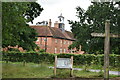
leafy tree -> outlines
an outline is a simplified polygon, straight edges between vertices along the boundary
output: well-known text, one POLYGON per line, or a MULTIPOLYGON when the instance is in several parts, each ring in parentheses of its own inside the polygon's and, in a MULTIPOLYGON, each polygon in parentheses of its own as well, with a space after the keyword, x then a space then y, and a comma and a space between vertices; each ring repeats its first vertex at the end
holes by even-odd
POLYGON ((34 2, 18 2, 20 3, 14 2, 8 2, 10 3, 3 2, 2 5, 2 47, 14 46, 18 45, 19 47, 23 47, 23 49, 28 50, 34 50, 35 46, 36 48, 37 46, 34 42, 36 39, 37 34, 35 30, 29 27, 30 26, 26 23, 28 22, 32 22, 34 19, 35 18, 40 15, 40 14, 43 9, 40 5, 34 2))
MULTIPOLYGON (((82 45, 83 46, 82 49, 90 53, 103 53, 104 47, 104 38, 96 38, 91 36, 90 34, 94 32, 99 33, 104 33, 105 29, 104 31, 105 25, 105 21, 109 19, 110 21, 110 32, 114 34, 120 34, 120 26, 119 28, 120 24, 120 10, 119 5, 120 7, 120 2, 114 3, 116 2, 92 2, 92 5, 90 5, 87 11, 83 10, 81 7, 77 7, 76 10, 77 10, 76 14, 77 12, 77 16, 79 19, 79 21, 70 21, 69 19, 69 24, 71 24, 72 30, 72 31, 74 35, 77 40, 77 41, 72 44, 72 45, 68 47, 70 48, 79 47, 79 45, 82 45)), ((110 47, 111 52, 113 52, 119 54, 120 50, 119 51, 120 47, 120 39, 118 38, 111 38, 111 42, 110 47)))

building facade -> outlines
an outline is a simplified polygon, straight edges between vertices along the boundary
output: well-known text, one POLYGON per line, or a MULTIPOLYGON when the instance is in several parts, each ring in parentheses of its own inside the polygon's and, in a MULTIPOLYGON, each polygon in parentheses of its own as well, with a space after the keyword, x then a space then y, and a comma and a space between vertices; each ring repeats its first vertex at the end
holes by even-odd
MULTIPOLYGON (((64 17, 62 15, 62 14, 58 17, 59 19, 59 21, 57 21, 54 23, 54 27, 50 26, 52 25, 51 18, 48 23, 48 24, 43 25, 39 25, 29 26, 35 29, 38 34, 37 39, 37 41, 35 42, 40 48, 45 50, 46 52, 53 53, 72 53, 76 50, 74 49, 70 50, 68 49, 69 45, 70 45, 76 40, 71 32, 65 30, 64 27, 64 17)), ((83 53, 80 48, 80 51, 78 51, 79 54, 83 54, 83 53)))

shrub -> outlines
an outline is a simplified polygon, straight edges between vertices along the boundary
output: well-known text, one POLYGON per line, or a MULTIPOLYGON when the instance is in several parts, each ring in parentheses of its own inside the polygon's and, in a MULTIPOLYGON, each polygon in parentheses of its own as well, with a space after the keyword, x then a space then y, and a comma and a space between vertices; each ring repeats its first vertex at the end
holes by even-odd
MULTIPOLYGON (((11 51, 13 52, 3 52, 3 55, 2 60, 4 61, 19 62, 25 61, 28 62, 41 63, 43 62, 52 64, 54 63, 55 55, 57 55, 60 59, 60 57, 63 58, 70 58, 72 55, 74 60, 74 65, 87 65, 85 64, 90 65, 96 64, 97 65, 102 65, 103 67, 104 63, 104 57, 103 53, 102 55, 86 54, 82 55, 83 54, 52 54, 44 52, 33 52, 35 51, 27 52, 15 52, 11 51)), ((120 65, 120 55, 112 54, 110 56, 110 66, 115 67, 119 67, 120 65)))

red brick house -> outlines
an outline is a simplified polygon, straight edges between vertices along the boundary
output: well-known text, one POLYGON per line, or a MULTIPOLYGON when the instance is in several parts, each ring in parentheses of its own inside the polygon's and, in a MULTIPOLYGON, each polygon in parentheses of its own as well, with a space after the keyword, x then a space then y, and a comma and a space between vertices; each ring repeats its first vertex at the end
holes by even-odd
MULTIPOLYGON (((70 46, 73 42, 74 41, 76 40, 71 32, 67 31, 64 29, 64 25, 63 20, 64 22, 64 18, 61 14, 58 18, 59 18, 59 23, 57 20, 54 24, 54 27, 51 27, 52 23, 50 18, 48 25, 47 24, 45 25, 39 25, 29 26, 33 28, 37 31, 38 34, 37 39, 37 41, 35 42, 41 49, 45 49, 46 52, 53 53, 73 53, 71 52, 75 51, 75 49, 71 50, 68 50, 69 44, 70 46)), ((83 51, 79 50, 81 51, 79 51, 76 53, 82 54, 85 52, 83 51)))

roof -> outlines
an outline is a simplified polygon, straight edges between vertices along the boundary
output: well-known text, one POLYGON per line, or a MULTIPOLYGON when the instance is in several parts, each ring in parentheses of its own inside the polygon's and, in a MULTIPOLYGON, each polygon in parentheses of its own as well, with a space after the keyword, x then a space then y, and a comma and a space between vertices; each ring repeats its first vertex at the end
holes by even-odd
POLYGON ((38 36, 43 37, 41 36, 45 37, 44 36, 58 38, 71 40, 76 40, 71 32, 65 30, 63 33, 59 28, 58 28, 46 26, 42 26, 36 25, 34 26, 30 26, 30 27, 35 29, 38 34, 38 36))

